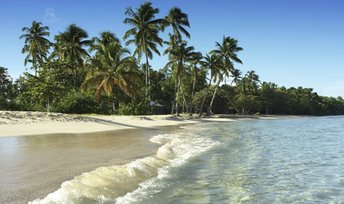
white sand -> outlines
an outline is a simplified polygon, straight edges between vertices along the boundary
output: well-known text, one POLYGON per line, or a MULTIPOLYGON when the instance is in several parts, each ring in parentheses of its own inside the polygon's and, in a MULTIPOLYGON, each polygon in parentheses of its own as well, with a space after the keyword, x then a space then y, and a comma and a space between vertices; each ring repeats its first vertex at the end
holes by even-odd
POLYGON ((131 128, 149 128, 163 126, 170 126, 194 123, 201 121, 229 121, 232 119, 215 118, 198 120, 194 119, 188 119, 178 118, 172 115, 136 116, 115 116, 93 115, 72 115, 56 113, 32 112, 6 111, 0 111, 0 137, 9 136, 18 136, 33 135, 59 133, 83 133, 92 132, 107 131, 131 128))

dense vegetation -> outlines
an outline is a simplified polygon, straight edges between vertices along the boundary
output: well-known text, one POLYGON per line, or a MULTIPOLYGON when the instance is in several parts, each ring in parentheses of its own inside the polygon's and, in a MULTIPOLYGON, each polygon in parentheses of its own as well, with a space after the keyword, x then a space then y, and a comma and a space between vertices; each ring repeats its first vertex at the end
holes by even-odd
POLYGON ((238 45, 238 41, 231 37, 223 37, 209 53, 202 54, 189 45, 186 40, 192 36, 187 30, 190 25, 187 14, 183 13, 180 8, 171 8, 167 16, 158 19, 159 11, 149 1, 136 8, 128 8, 125 13, 124 23, 131 27, 124 35, 125 46, 114 33, 107 31, 100 33, 98 37, 90 38, 85 30, 74 24, 68 26, 66 30, 56 35, 53 42, 49 41, 50 32, 48 27, 39 22, 34 21, 30 27, 24 27, 20 39, 24 39, 24 45, 22 51, 26 56, 24 64, 31 65, 34 74, 26 72, 15 81, 8 75, 7 68, 0 66, 0 110, 11 110, 53 111, 67 113, 138 114, 165 113, 176 113, 185 112, 191 114, 196 113, 200 115, 204 112, 211 113, 225 113, 248 114, 256 113, 269 114, 288 114, 327 115, 344 114, 344 100, 340 97, 336 98, 320 96, 311 89, 307 88, 285 88, 269 82, 261 82, 255 71, 250 71, 243 75, 240 70, 235 68, 235 63, 243 63, 238 56, 243 49, 238 45), (163 54, 169 56, 165 66, 159 69, 151 67, 150 62, 155 55, 159 55, 163 54), (168 32, 169 40, 160 38, 162 32, 168 32), (130 52, 126 46, 134 45, 134 53, 130 52))

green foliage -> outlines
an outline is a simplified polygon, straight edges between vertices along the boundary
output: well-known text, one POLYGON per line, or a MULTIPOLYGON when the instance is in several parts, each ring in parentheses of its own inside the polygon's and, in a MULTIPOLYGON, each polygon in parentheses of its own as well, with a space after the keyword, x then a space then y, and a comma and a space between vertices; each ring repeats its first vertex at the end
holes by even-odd
POLYGON ((146 112, 150 109, 144 101, 140 101, 134 100, 128 103, 120 103, 118 111, 118 114, 123 115, 143 115, 148 113, 146 112))
POLYGON ((237 112, 238 113, 242 114, 255 113, 260 112, 262 106, 260 101, 259 101, 257 96, 238 94, 240 95, 236 95, 234 99, 233 98, 232 106, 237 112))
POLYGON ((12 99, 14 98, 12 81, 11 77, 8 75, 7 68, 3 67, 0 66, 0 110, 5 110, 10 108, 11 107, 12 99))
POLYGON ((95 99, 94 97, 89 94, 85 94, 80 92, 73 91, 69 93, 64 97, 54 106, 52 110, 56 112, 67 113, 79 114, 92 113, 96 113, 98 112, 97 108, 98 104, 95 99))
POLYGON ((54 44, 45 38, 49 36, 49 28, 38 22, 34 21, 30 27, 24 27, 21 38, 25 40, 22 52, 26 54, 25 64, 30 63, 35 70, 35 75, 26 72, 13 83, 7 72, 7 68, 0 67, 0 109, 12 110, 53 111, 67 113, 92 113, 111 114, 115 113, 135 115, 153 113, 153 108, 148 106, 148 102, 152 101, 163 105, 164 113, 171 112, 188 111, 190 115, 194 112, 223 113, 251 114, 256 113, 279 114, 314 115, 329 115, 344 114, 344 100, 340 97, 336 98, 320 96, 310 88, 297 87, 285 88, 273 83, 260 82, 259 77, 253 70, 241 77, 241 71, 234 67, 235 63, 243 64, 236 53, 243 50, 236 39, 224 36, 222 42, 216 42, 216 48, 205 55, 194 50, 194 46, 189 46, 183 37, 191 38, 186 28, 190 26, 187 14, 175 7, 169 10, 167 16, 158 19, 159 9, 153 7, 150 2, 145 2, 135 9, 130 8, 126 9, 124 23, 132 27, 124 34, 125 45, 133 44, 136 48, 132 56, 113 32, 101 32, 99 37, 89 38, 87 31, 73 24, 68 26, 66 30, 56 35, 54 44), (158 47, 164 43, 159 34, 169 27, 167 47, 163 54, 168 54, 168 61, 166 67, 158 71, 151 68, 149 62, 154 53, 161 55, 158 47), (146 60, 144 64, 139 64, 143 54, 146 60), (231 79, 230 85, 223 84, 227 79, 231 79), (50 47, 54 48, 49 56, 50 47), (145 87, 143 81, 147 82, 145 87))
POLYGON ((37 72, 40 64, 42 64, 47 58, 51 44, 49 40, 44 37, 46 37, 50 35, 48 26, 42 26, 42 22, 33 21, 31 27, 23 27, 21 31, 25 33, 20 36, 20 39, 25 39, 25 44, 22 50, 22 53, 27 53, 27 55, 24 62, 25 66, 28 62, 32 63, 32 66, 35 70, 35 76, 37 72))
MULTIPOLYGON (((196 112, 200 112, 202 101, 205 96, 205 100, 204 104, 209 104, 212 96, 213 90, 214 92, 214 87, 209 88, 207 87, 195 93, 193 100, 193 106, 195 107, 196 111, 196 112)), ((204 112, 208 107, 209 106, 204 106, 202 111, 204 112)))

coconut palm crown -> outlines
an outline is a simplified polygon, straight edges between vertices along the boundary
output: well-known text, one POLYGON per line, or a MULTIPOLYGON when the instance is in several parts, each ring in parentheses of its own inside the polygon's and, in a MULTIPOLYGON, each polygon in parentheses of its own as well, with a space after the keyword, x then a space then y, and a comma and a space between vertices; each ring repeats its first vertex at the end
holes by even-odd
POLYGON ((27 53, 27 55, 24 61, 24 65, 27 65, 28 62, 32 63, 32 67, 34 68, 35 72, 36 75, 37 73, 39 64, 40 64, 46 59, 49 52, 49 49, 52 44, 46 37, 50 35, 48 26, 43 26, 41 22, 33 21, 31 27, 23 27, 21 31, 25 33, 20 36, 20 39, 25 39, 25 44, 23 48, 22 49, 22 53, 27 53))
POLYGON ((162 46, 163 40, 159 37, 159 33, 162 25, 164 21, 163 19, 156 19, 155 15, 159 13, 159 8, 153 8, 151 2, 145 2, 136 9, 135 10, 130 7, 126 9, 125 15, 128 17, 123 22, 133 27, 126 31, 123 38, 126 40, 126 45, 133 44, 137 47, 134 52, 134 56, 138 56, 138 60, 141 61, 142 55, 145 55, 146 61, 145 82, 146 80, 146 99, 150 102, 150 96, 149 92, 150 86, 150 70, 149 59, 153 59, 153 52, 160 55, 157 45, 162 46), (133 37, 131 38, 128 40, 129 37, 133 37))

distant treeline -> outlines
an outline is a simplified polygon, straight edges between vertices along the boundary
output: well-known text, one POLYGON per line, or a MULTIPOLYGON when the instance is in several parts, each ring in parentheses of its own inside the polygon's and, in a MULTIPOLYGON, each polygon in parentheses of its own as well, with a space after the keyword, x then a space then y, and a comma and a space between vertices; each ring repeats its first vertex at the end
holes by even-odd
MULTIPOLYGON (((251 114, 257 113, 266 114, 318 115, 333 115, 344 114, 344 100, 340 97, 337 98, 320 96, 309 88, 291 88, 279 87, 273 83, 250 81, 246 75, 236 86, 224 84, 219 88, 216 98, 213 103, 212 113, 228 113, 251 114)), ((89 113, 112 114, 113 112, 121 114, 147 114, 157 110, 147 107, 140 97, 131 98, 122 93, 119 89, 115 89, 116 97, 101 95, 98 100, 95 96, 96 90, 85 92, 81 92, 78 87, 74 87, 71 78, 65 77, 69 74, 55 70, 54 75, 49 75, 49 83, 51 87, 47 89, 51 98, 49 102, 51 107, 51 111, 70 113, 89 113), (112 109, 114 104, 115 110, 112 109)), ((0 109, 5 110, 21 110, 46 111, 48 99, 42 93, 44 89, 43 85, 33 76, 26 73, 19 79, 13 82, 7 73, 5 67, 0 67, 0 109)), ((170 113, 174 94, 174 85, 172 77, 161 71, 157 71, 151 70, 152 87, 151 94, 155 101, 162 105, 160 113, 170 113)), ((199 113, 203 97, 206 96, 203 111, 206 111, 211 100, 215 86, 208 87, 206 83, 197 83, 195 94, 192 100, 193 111, 199 113)), ((181 111, 190 111, 190 104, 182 103, 181 111)), ((191 95, 185 95, 185 101, 191 100, 191 95)))
POLYGON ((98 37, 90 38, 85 30, 74 24, 68 26, 66 30, 54 36, 53 43, 48 38, 50 34, 48 27, 37 21, 33 21, 31 26, 22 28, 23 33, 20 37, 24 42, 22 53, 26 54, 24 65, 30 65, 34 73, 24 72, 15 82, 8 74, 8 69, 0 66, 0 110, 14 110, 47 111, 70 113, 131 114, 160 114, 185 112, 190 114, 217 113, 256 114, 333 115, 344 114, 344 100, 340 97, 336 98, 320 96, 311 89, 302 87, 294 88, 278 87, 275 83, 260 82, 259 77, 254 71, 250 71, 243 75, 240 70, 235 68, 236 63, 242 63, 237 53, 243 50, 236 39, 224 36, 221 42, 216 42, 214 50, 204 53, 196 51, 193 46, 189 46, 186 40, 191 37, 187 29, 190 25, 187 14, 177 7, 171 8, 167 15, 163 17, 158 17, 159 9, 153 7, 150 2, 145 2, 135 9, 131 8, 126 9, 124 23, 130 26, 129 30, 123 36, 125 47, 115 34, 109 31, 101 32, 98 37), (150 67, 150 62, 155 54, 160 55, 160 46, 168 59, 165 66, 159 69, 150 67), (159 38, 162 32, 168 32, 169 39, 159 38), (134 53, 130 52, 126 46, 134 44, 134 53))

